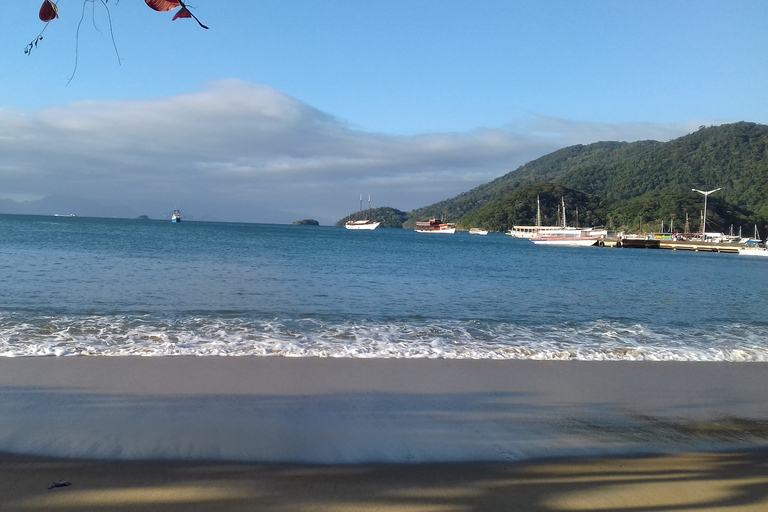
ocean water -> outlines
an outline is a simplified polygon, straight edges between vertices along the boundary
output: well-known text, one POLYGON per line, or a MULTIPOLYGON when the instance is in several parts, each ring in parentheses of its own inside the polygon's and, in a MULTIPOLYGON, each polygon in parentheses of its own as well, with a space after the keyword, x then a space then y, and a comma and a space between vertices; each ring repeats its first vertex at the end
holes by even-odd
POLYGON ((768 361, 768 262, 736 255, 629 249, 542 247, 495 232, 487 236, 418 234, 410 230, 349 231, 339 227, 187 222, 0 215, 0 356, 166 356, 170 355, 237 356, 586 360, 768 361))

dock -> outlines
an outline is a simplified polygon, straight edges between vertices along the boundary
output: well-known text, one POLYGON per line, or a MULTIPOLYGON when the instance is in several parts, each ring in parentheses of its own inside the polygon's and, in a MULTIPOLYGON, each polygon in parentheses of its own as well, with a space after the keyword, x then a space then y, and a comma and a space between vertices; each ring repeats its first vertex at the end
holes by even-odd
POLYGON ((645 249, 659 249, 704 252, 731 253, 738 253, 740 247, 744 247, 743 245, 735 242, 722 242, 699 240, 678 240, 654 238, 626 237, 621 238, 607 238, 600 241, 598 245, 602 247, 634 248, 645 249))

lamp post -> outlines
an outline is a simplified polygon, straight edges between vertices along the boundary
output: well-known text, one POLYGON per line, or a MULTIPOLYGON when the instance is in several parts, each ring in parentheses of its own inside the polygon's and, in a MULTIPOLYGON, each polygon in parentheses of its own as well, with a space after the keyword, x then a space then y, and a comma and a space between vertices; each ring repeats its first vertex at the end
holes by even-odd
POLYGON ((706 231, 706 226, 707 204, 707 199, 709 195, 717 191, 721 190, 721 187, 713 190, 707 191, 703 191, 696 189, 691 190, 704 195, 705 200, 704 201, 704 211, 702 219, 702 236, 704 236, 706 231))

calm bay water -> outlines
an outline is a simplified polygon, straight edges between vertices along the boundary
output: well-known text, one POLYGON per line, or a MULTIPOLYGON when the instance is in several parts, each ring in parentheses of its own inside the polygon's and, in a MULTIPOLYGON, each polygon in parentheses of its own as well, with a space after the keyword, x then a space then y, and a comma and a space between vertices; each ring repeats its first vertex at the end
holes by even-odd
POLYGON ((85 355, 266 355, 351 357, 572 359, 587 360, 699 360, 768 361, 768 261, 731 255, 624 249, 542 247, 495 232, 487 236, 418 234, 410 230, 379 229, 370 232, 331 227, 128 220, 1 215, 0 224, 0 356, 85 355))

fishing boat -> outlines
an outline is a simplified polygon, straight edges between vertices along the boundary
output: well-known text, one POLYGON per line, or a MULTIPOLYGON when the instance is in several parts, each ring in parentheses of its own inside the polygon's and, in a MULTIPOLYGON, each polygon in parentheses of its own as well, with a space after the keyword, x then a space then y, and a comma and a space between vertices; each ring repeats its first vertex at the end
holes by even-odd
POLYGON ((472 228, 469 230, 469 234, 476 235, 487 235, 488 233, 488 231, 480 228, 472 228))
POLYGON ((445 223, 440 219, 433 218, 425 222, 416 222, 416 226, 415 231, 419 233, 431 233, 454 234, 456 230, 455 225, 451 223, 445 223))
MULTIPOLYGON (((350 220, 345 223, 345 228, 352 230, 373 230, 377 228, 380 224, 380 222, 376 222, 366 219, 362 219, 360 220, 350 220)), ((363 216, 362 211, 362 193, 360 196, 360 203, 359 216, 363 216)), ((371 206, 371 200, 369 195, 368 204, 368 212, 370 212, 371 206)))
POLYGON ((181 218, 180 211, 179 209, 175 209, 172 215, 171 220, 173 222, 181 222, 181 218))

